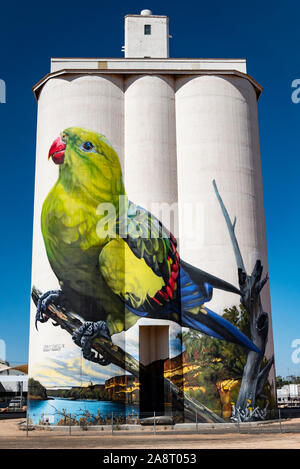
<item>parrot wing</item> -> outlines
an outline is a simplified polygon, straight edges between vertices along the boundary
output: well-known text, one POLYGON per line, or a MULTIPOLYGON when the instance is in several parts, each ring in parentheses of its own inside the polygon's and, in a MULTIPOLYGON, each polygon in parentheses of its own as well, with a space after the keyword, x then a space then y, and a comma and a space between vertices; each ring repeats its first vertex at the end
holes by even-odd
MULTIPOLYGON (((146 210, 134 204, 129 202, 126 220, 127 236, 118 236, 112 240, 103 248, 99 257, 99 265, 101 273, 108 285, 124 302, 128 310, 136 315, 143 317, 174 320, 184 327, 189 327, 216 338, 226 340, 243 346, 259 353, 258 349, 249 339, 227 320, 203 306, 212 298, 213 287, 236 293, 240 293, 238 289, 232 285, 186 263, 180 261, 175 238, 162 224, 156 217, 146 210)), ((118 220, 118 233, 124 233, 124 221, 118 220)))
POLYGON ((170 301, 176 297, 176 293, 180 259, 177 250, 177 242, 175 238, 162 224, 153 214, 129 201, 127 216, 127 236, 124 240, 138 259, 143 259, 149 268, 159 277, 164 281, 162 287, 152 299, 151 303, 154 308, 162 304, 166 301, 170 301))
POLYGON ((179 272, 179 257, 176 247, 176 240, 172 234, 168 232, 159 220, 146 210, 129 201, 126 218, 117 220, 117 238, 113 239, 102 249, 99 259, 99 264, 102 275, 112 290, 124 300, 129 309, 133 309, 135 313, 142 316, 151 314, 151 312, 161 308, 167 303, 176 298, 177 292, 177 284, 179 272), (121 237, 120 232, 124 233, 124 223, 126 223, 126 235, 121 237))

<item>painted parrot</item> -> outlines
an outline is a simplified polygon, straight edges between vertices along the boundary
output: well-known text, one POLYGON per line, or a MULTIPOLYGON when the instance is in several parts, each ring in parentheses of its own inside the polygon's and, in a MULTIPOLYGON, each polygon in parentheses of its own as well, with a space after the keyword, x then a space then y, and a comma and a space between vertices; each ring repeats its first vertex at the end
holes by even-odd
POLYGON ((99 335, 111 339, 111 335, 128 329, 141 317, 172 320, 186 327, 191 328, 218 339, 223 339, 246 347, 259 353, 258 349, 250 340, 228 321, 203 305, 212 298, 213 288, 241 294, 236 287, 181 260, 177 251, 175 238, 150 212, 128 200, 124 186, 119 158, 104 135, 85 129, 73 127, 67 129, 53 142, 48 155, 59 168, 59 178, 44 201, 41 217, 41 227, 47 254, 51 267, 59 281, 61 289, 47 292, 40 297, 37 305, 36 324, 48 320, 45 311, 50 301, 68 308, 81 316, 85 322, 73 335, 74 342, 82 348, 85 359, 108 365, 107 359, 95 355, 91 348, 92 340, 99 335))

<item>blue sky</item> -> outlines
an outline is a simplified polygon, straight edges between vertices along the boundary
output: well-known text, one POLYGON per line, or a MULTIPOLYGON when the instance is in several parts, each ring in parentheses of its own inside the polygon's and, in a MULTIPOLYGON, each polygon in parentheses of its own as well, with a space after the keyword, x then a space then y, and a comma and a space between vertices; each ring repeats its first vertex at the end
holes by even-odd
POLYGON ((272 302, 277 374, 300 374, 300 364, 293 364, 291 342, 300 337, 299 240, 299 206, 300 202, 299 187, 300 166, 299 141, 300 104, 292 104, 292 80, 300 78, 299 29, 300 2, 239 1, 187 2, 149 0, 145 3, 136 1, 118 2, 88 1, 83 2, 54 0, 44 3, 29 1, 23 2, 6 2, 1 6, 0 51, 0 79, 5 80, 7 88, 7 104, 0 104, 1 212, 0 248, 1 264, 0 338, 5 340, 7 345, 7 358, 13 362, 27 361, 30 292, 31 250, 35 154, 36 104, 31 89, 33 85, 49 72, 50 57, 122 57, 121 48, 123 44, 123 16, 129 13, 139 13, 141 9, 149 8, 156 14, 165 14, 170 17, 171 57, 247 57, 248 71, 264 88, 259 104, 259 117, 272 302))

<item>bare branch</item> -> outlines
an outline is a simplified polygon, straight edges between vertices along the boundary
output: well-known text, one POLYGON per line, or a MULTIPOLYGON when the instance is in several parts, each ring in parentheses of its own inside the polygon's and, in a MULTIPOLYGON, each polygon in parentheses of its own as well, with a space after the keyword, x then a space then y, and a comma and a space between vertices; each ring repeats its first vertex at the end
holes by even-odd
POLYGON ((261 353, 249 351, 243 373, 240 390, 236 404, 236 408, 241 410, 241 415, 247 415, 247 404, 250 400, 254 407, 257 393, 261 391, 267 378, 272 365, 271 360, 261 373, 260 370, 268 337, 269 322, 267 313, 264 313, 260 296, 260 292, 268 280, 268 276, 261 280, 263 269, 262 263, 258 258, 250 276, 245 270, 243 261, 235 233, 236 216, 232 224, 229 215, 217 188, 216 181, 212 182, 227 225, 235 255, 238 271, 238 277, 241 294, 241 302, 247 312, 250 328, 250 339, 261 353))
POLYGON ((269 374, 271 368, 274 362, 274 356, 272 356, 268 361, 266 365, 260 373, 259 372, 257 383, 256 394, 256 398, 258 398, 262 391, 265 383, 269 374))
POLYGON ((235 233, 236 217, 234 218, 234 222, 232 223, 231 221, 227 210, 219 193, 215 180, 213 180, 213 184, 215 192, 217 197, 222 211, 227 225, 233 248, 235 256, 238 269, 245 271, 244 263, 242 257, 238 243, 235 233))
POLYGON ((257 288, 258 292, 262 291, 263 288, 268 281, 269 280, 269 276, 268 273, 267 273, 264 279, 259 282, 257 286, 257 288))

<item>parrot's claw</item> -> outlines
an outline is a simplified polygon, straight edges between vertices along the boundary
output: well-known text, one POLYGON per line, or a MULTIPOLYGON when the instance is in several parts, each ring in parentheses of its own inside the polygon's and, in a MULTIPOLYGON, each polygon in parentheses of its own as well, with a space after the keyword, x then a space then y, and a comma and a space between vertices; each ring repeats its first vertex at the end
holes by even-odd
POLYGON ((61 295, 61 290, 50 290, 52 291, 48 291, 39 297, 37 304, 37 310, 35 320, 35 326, 37 330, 37 326, 38 322, 44 323, 48 321, 49 317, 46 314, 47 308, 50 303, 55 303, 58 307, 58 303, 61 295))
POLYGON ((109 365, 111 363, 109 359, 104 355, 96 354, 92 350, 92 341, 98 337, 103 337, 111 342, 111 337, 109 329, 107 325, 104 321, 100 321, 96 322, 86 321, 77 329, 73 332, 72 338, 76 345, 82 347, 83 357, 88 360, 102 365, 103 366, 109 365))

